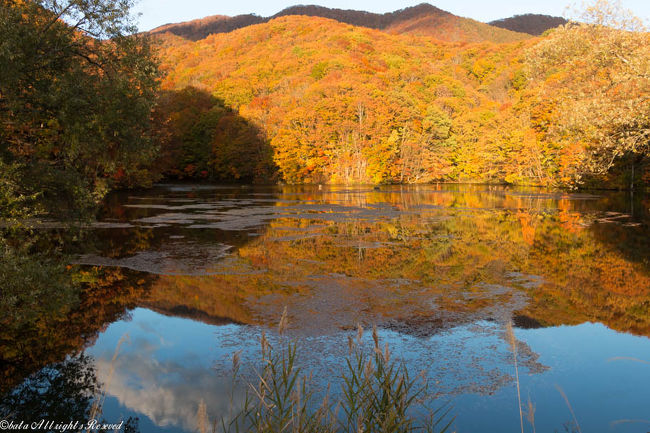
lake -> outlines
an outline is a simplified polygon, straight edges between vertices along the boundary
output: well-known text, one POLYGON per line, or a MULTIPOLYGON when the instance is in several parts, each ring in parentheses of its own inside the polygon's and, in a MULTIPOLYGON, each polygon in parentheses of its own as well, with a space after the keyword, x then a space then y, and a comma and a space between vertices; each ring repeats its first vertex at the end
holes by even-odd
MULTIPOLYGON (((260 364, 260 339, 263 331, 275 348, 289 341, 298 343, 298 362, 304 372, 310 373, 318 395, 330 385, 335 398, 349 337, 356 337, 359 324, 366 330, 360 342, 372 346, 371 327, 376 326, 379 339, 415 375, 423 372, 437 407, 447 404, 454 417, 453 432, 520 432, 514 358, 506 328, 513 323, 521 396, 524 409, 534 404, 536 431, 650 432, 650 200, 616 192, 567 193, 536 189, 475 185, 384 186, 380 187, 296 186, 255 187, 169 184, 138 192, 121 192, 109 196, 97 222, 84 229, 84 243, 66 252, 91 287, 65 325, 49 332, 57 337, 31 342, 19 335, 2 341, 25 360, 24 369, 6 366, 5 382, 24 393, 29 373, 57 371, 60 377, 94 373, 102 386, 102 413, 108 421, 138 416, 140 432, 197 432, 197 410, 203 403, 211 421, 227 414, 233 397, 237 405, 247 381, 252 381, 260 364), (232 387, 231 358, 237 351, 241 359, 241 379, 232 387), (286 307, 288 322, 286 334, 278 336, 278 323, 286 307), (35 343, 53 357, 46 366, 43 356, 33 354, 35 343)), ((56 398, 77 392, 79 381, 69 380, 56 390, 56 398)), ((44 404, 46 393, 31 393, 32 405, 44 404)), ((39 230, 63 233, 61 228, 45 226, 39 230)))

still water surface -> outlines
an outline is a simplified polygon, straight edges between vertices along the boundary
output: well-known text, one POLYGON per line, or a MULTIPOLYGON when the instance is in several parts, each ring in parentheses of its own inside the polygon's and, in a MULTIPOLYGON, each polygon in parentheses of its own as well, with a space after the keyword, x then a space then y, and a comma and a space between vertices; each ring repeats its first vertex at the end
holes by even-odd
MULTIPOLYGON (((112 194, 91 234, 94 240, 72 260, 101 276, 111 295, 97 300, 103 311, 112 307, 102 326, 79 339, 105 391, 103 413, 108 420, 139 416, 141 431, 196 432, 198 406, 203 401, 212 420, 228 412, 230 397, 230 356, 241 349, 244 379, 259 366, 259 338, 263 330, 277 343, 276 326, 285 306, 289 316, 289 337, 299 341, 299 362, 304 371, 312 371, 318 389, 335 382, 347 349, 348 336, 356 334, 357 325, 378 327, 380 337, 413 373, 424 371, 441 404, 449 401, 456 419, 452 427, 458 432, 519 432, 519 420, 512 353, 504 331, 507 323, 513 320, 517 342, 522 398, 534 404, 536 431, 549 432, 575 428, 568 401, 583 432, 650 432, 650 204, 621 193, 569 194, 530 189, 459 185, 408 187, 266 187, 161 185, 149 191, 112 194)), ((241 395, 241 387, 235 387, 235 399, 241 395)))

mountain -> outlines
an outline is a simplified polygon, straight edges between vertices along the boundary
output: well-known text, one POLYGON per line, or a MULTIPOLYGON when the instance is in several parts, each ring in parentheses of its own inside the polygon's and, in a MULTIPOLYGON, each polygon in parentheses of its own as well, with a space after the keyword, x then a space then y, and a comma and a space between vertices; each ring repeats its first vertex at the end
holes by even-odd
POLYGON ((489 25, 517 32, 530 34, 537 36, 541 35, 547 30, 558 27, 567 23, 568 21, 561 17, 537 14, 526 14, 524 15, 516 15, 512 17, 489 22, 489 25))
POLYGON ((211 34, 225 33, 248 26, 267 22, 273 19, 286 16, 305 16, 327 18, 351 25, 370 28, 400 34, 411 34, 431 37, 448 42, 476 42, 489 41, 502 43, 527 39, 528 35, 493 26, 470 19, 457 16, 428 4, 423 4, 383 14, 352 10, 336 9, 313 5, 289 7, 271 17, 262 17, 252 14, 230 17, 219 15, 191 21, 161 26, 150 31, 151 34, 171 33, 189 40, 196 41, 204 38, 211 34))
POLYGON ((150 31, 151 34, 156 34, 171 33, 184 38, 194 41, 201 40, 211 34, 227 33, 237 29, 260 23, 266 22, 268 19, 251 14, 232 16, 217 15, 180 23, 165 24, 150 31))
POLYGON ((504 117, 509 112, 511 92, 521 85, 521 52, 535 42, 533 38, 509 44, 461 44, 431 43, 431 39, 350 25, 326 18, 290 15, 228 33, 214 34, 195 42, 168 33, 159 36, 162 68, 166 73, 162 88, 171 93, 165 100, 161 124, 169 125, 174 161, 183 161, 181 172, 207 171, 220 180, 235 176, 254 179, 269 157, 277 168, 278 178, 287 183, 371 183, 394 182, 414 183, 446 176, 463 179, 483 170, 483 161, 490 161, 501 138, 515 122, 505 122, 504 117), (242 149, 227 158, 209 157, 209 167, 202 167, 200 159, 186 146, 208 136, 205 153, 223 154, 225 149, 242 149), (477 157, 453 161, 451 156, 460 143, 468 145, 462 151, 477 157), (196 102, 219 99, 196 108, 196 102), (246 156, 240 163, 234 156, 246 152, 246 156), (261 145, 246 136, 262 138, 261 145), (230 107, 232 113, 223 114, 223 107, 230 107), (480 133, 489 127, 494 134, 480 133), (197 90, 185 91, 189 85, 197 90))
MULTIPOLYGON (((645 173, 636 160, 617 159, 616 150, 647 142, 648 82, 644 74, 650 68, 647 52, 650 34, 583 25, 563 26, 543 37, 507 43, 452 43, 406 34, 436 19, 434 14, 420 18, 415 7, 398 14, 402 19, 359 13, 354 18, 390 31, 346 24, 330 18, 289 15, 195 41, 168 33, 158 35, 164 93, 155 116, 163 133, 158 141, 169 165, 159 164, 164 173, 222 181, 240 180, 266 182, 337 184, 422 183, 438 181, 562 185, 578 182, 592 186, 621 184, 633 165, 635 175, 645 173), (622 138, 621 130, 632 133, 622 138)), ((448 14, 437 12, 443 23, 448 14)), ((436 11, 426 4, 419 9, 436 11)))

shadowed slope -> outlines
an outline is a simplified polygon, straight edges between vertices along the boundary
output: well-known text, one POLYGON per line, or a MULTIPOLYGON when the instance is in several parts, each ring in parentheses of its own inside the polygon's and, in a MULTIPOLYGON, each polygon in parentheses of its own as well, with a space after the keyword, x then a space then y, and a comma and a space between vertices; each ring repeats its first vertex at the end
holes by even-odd
POLYGON ((567 23, 568 22, 565 18, 538 14, 526 14, 522 15, 516 15, 512 17, 497 20, 489 22, 489 25, 517 32, 526 33, 533 35, 541 35, 546 31, 558 27, 567 23))
POLYGON ((154 34, 171 33, 194 41, 203 39, 211 34, 225 33, 248 26, 265 22, 267 19, 251 14, 232 17, 221 15, 217 15, 180 23, 169 23, 151 30, 150 33, 154 34))

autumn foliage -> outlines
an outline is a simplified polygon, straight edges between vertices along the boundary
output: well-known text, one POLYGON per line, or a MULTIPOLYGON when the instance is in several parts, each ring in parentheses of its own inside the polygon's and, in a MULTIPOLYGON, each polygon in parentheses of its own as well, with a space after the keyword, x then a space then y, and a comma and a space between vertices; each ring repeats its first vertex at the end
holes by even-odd
MULTIPOLYGON (((507 183, 564 186, 585 185, 615 187, 640 183, 647 168, 648 104, 648 35, 642 28, 626 29, 617 22, 570 23, 542 38, 510 43, 447 43, 427 37, 392 34, 317 17, 287 16, 227 33, 215 34, 194 43, 167 33, 159 36, 161 58, 167 74, 162 87, 175 92, 192 87, 215 97, 257 131, 278 170, 278 180, 290 183, 417 183, 438 181, 507 183), (629 170, 630 160, 637 170, 629 170)), ((220 153, 212 136, 213 160, 219 160, 220 153)), ((246 153, 250 148, 243 143, 236 147, 246 153)), ((256 170, 266 176, 273 170, 256 170)), ((241 178, 264 178, 247 174, 241 178)))

